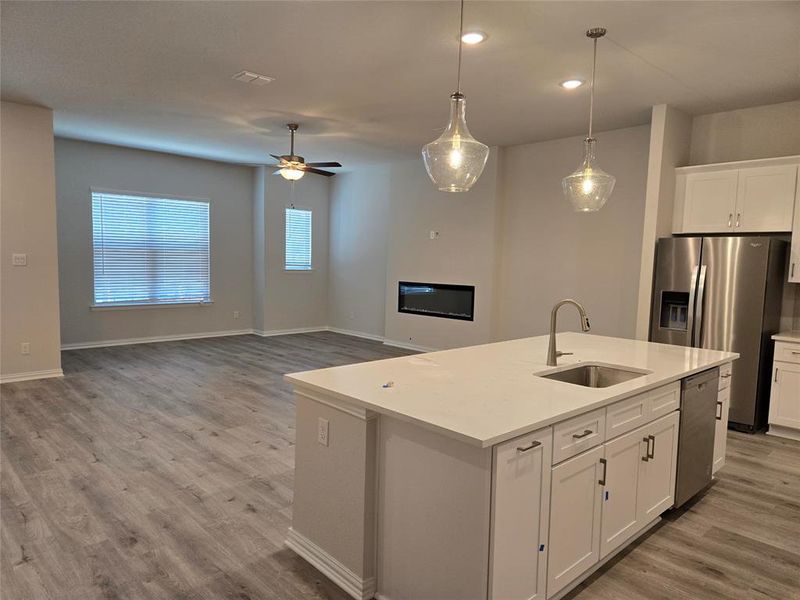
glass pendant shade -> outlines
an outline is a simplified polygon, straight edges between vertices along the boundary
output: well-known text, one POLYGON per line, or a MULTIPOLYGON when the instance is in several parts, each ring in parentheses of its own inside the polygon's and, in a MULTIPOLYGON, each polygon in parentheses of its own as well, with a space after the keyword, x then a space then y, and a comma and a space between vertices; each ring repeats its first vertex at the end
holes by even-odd
POLYGON ((290 181, 295 181, 301 179, 304 175, 304 171, 289 167, 287 168, 283 168, 279 170, 280 175, 284 178, 290 181))
POLYGON ((582 163, 577 170, 562 179, 562 187, 565 195, 570 201, 576 212, 596 212, 602 208, 612 193, 615 185, 616 178, 605 172, 596 165, 595 154, 595 140, 588 137, 585 141, 584 158, 582 163))
POLYGON ((489 156, 489 147, 473 138, 467 127, 465 117, 465 96, 457 91, 451 95, 450 118, 448 125, 440 137, 424 146, 422 152, 423 159, 428 175, 440 191, 453 192, 461 192, 468 191, 481 175, 489 156))

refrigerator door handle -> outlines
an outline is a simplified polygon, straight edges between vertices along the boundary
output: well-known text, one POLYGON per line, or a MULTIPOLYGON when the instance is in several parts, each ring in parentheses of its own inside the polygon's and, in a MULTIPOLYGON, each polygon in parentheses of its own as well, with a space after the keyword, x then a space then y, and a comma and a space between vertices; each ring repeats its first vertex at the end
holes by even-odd
POLYGON ((689 296, 688 303, 687 330, 688 344, 689 348, 695 346, 694 339, 694 328, 695 306, 695 301, 697 286, 697 278, 698 268, 696 265, 692 270, 689 296))
POLYGON ((701 339, 700 339, 702 327, 703 311, 704 295, 706 279, 706 273, 707 265, 700 266, 697 290, 697 295, 696 308, 694 322, 694 326, 695 330, 693 336, 694 340, 693 347, 700 347, 701 343, 701 339))

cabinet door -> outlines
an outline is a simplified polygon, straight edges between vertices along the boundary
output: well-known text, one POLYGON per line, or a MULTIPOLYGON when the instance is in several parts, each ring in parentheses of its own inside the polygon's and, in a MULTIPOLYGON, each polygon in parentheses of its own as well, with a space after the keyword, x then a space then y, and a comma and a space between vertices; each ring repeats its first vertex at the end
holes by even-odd
POLYGON ((640 520, 642 525, 646 525, 674 504, 678 442, 679 412, 676 411, 652 423, 645 428, 649 441, 649 457, 647 461, 642 461, 638 492, 639 500, 640 520))
POLYGON ((800 364, 782 363, 774 363, 770 402, 769 424, 771 424, 800 429, 800 364))
POLYGON ((800 283, 800 173, 799 173, 796 187, 795 198, 795 205, 792 232, 792 237, 790 254, 789 275, 788 280, 791 282, 800 283))
POLYGON ((731 387, 726 387, 718 391, 715 437, 714 442, 714 452, 712 474, 717 472, 725 463, 728 427, 728 419, 731 387))
POLYGON ((797 165, 782 165, 782 166, 741 169, 739 174, 735 221, 734 225, 737 232, 791 232, 795 197, 797 172, 797 165))
POLYGON ((495 446, 494 455, 493 503, 490 566, 489 599, 516 600, 544 599, 546 590, 546 547, 549 516, 551 455, 552 451, 552 428, 547 428, 495 446))
POLYGON ((606 468, 602 507, 601 540, 600 558, 603 558, 621 545, 640 528, 638 502, 639 475, 647 447, 646 427, 642 427, 615 439, 605 445, 606 468))
POLYGON ((686 189, 684 205, 683 233, 707 233, 732 231, 736 203, 738 170, 727 170, 704 173, 691 173, 686 176, 686 189))
POLYGON ((599 559, 601 504, 602 488, 600 484, 603 467, 602 463, 604 448, 600 446, 564 462, 552 469, 547 594, 551 597, 596 563, 599 559))

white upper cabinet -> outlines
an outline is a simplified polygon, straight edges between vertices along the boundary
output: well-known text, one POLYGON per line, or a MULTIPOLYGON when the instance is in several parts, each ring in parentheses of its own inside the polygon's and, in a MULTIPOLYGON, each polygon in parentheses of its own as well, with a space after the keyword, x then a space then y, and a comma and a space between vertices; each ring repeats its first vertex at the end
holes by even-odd
POLYGON ((795 206, 793 224, 793 230, 791 248, 791 256, 790 261, 788 282, 800 283, 800 175, 799 173, 795 196, 795 206))
POLYGON ((739 171, 736 207, 735 230, 742 232, 782 232, 791 230, 796 188, 797 172, 797 165, 783 165, 779 166, 745 169, 739 171))
POLYGON ((686 176, 683 228, 684 233, 700 233, 724 231, 731 230, 736 207, 738 174, 737 170, 706 173, 693 173, 686 176))
POLYGON ((798 164, 800 157, 788 157, 784 159, 771 159, 724 165, 711 165, 676 168, 676 190, 673 232, 686 234, 725 233, 778 233, 791 231, 796 200, 798 164))

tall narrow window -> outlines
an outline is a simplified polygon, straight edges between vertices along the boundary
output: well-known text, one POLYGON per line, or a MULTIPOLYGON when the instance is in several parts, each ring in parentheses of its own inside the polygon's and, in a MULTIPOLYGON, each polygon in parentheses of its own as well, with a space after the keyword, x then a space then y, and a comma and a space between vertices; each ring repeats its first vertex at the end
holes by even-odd
POLYGON ((101 306, 195 303, 210 302, 209 202, 201 201, 92 191, 92 204, 94 276, 94 305, 101 306))
POLYGON ((285 215, 285 269, 299 271, 312 269, 312 211, 306 209, 286 208, 285 215))

